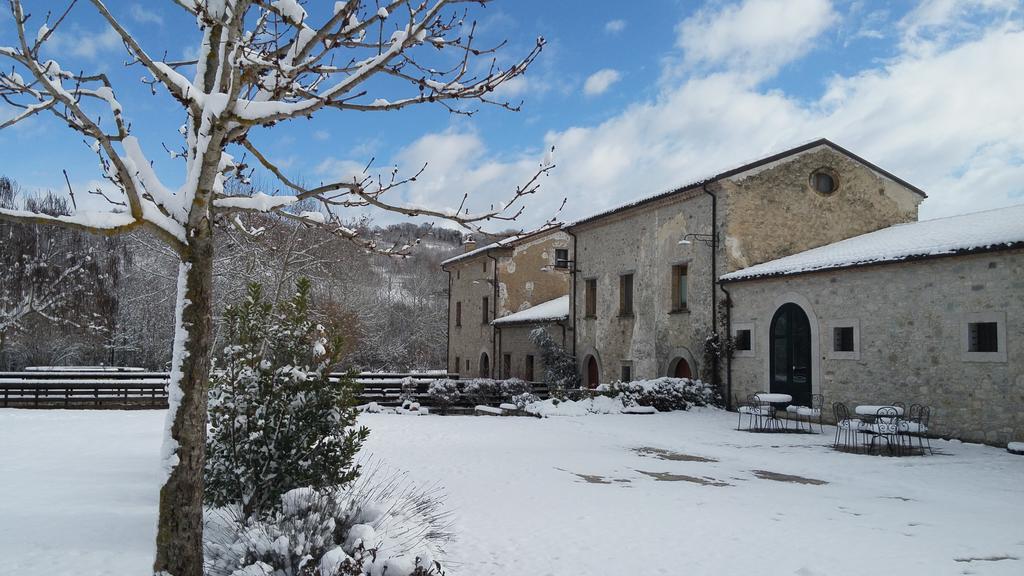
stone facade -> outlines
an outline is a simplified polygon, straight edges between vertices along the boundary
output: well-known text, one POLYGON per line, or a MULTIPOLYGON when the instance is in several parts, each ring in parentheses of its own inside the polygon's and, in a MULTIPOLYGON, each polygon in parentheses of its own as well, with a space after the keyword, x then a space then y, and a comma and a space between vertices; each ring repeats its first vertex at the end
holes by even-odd
MULTIPOLYGON (((833 145, 826 143, 794 150, 766 162, 728 172, 704 185, 697 185, 569 226, 567 230, 576 237, 576 270, 572 309, 575 319, 575 351, 586 383, 591 357, 598 363, 601 383, 618 380, 627 365, 633 379, 679 374, 680 361, 686 361, 693 376, 708 379, 701 359, 704 339, 712 333, 712 280, 725 273, 899 223, 915 220, 923 194, 889 177, 833 145), (633 272, 634 314, 619 316, 619 277, 633 272), (684 310, 674 305, 673 266, 687 266, 687 304, 684 310), (824 169, 839 184, 832 194, 817 192, 811 185, 811 174, 824 169), (586 282, 592 279, 597 281, 597 313, 590 318, 586 313, 586 282), (719 241, 715 248, 696 240, 680 245, 686 234, 710 234, 717 228, 719 241), (713 196, 718 227, 712 227, 713 196), (712 249, 716 262, 712 272, 712 249)), ((720 292, 715 297, 720 303, 724 296, 720 292)))
POLYGON ((995 444, 1024 439, 1024 249, 1007 250, 841 269, 774 278, 741 280, 725 285, 733 297, 732 326, 753 330, 753 352, 732 359, 732 390, 739 398, 769 388, 769 333, 772 319, 779 307, 788 302, 796 303, 806 314, 812 327, 811 392, 824 395, 827 419, 831 419, 831 402, 844 402, 851 408, 859 404, 879 404, 899 401, 932 406, 932 434, 995 444), (1000 322, 1002 353, 985 357, 963 352, 968 322, 979 319, 1000 322), (856 326, 855 352, 832 352, 834 326, 856 326))
POLYGON ((544 328, 554 340, 567 349, 572 348, 571 336, 566 321, 539 324, 521 324, 500 326, 497 330, 499 367, 495 376, 502 379, 513 378, 536 382, 543 381, 546 368, 539 352, 533 344, 530 338, 530 333, 538 327, 544 328), (508 355, 508 370, 506 370, 505 355, 508 355))
POLYGON ((448 370, 464 377, 498 377, 501 367, 501 354, 509 353, 522 362, 527 353, 539 357, 527 339, 523 345, 520 338, 499 352, 497 332, 490 321, 565 295, 569 289, 569 271, 555 266, 555 249, 571 250, 569 236, 561 230, 549 229, 515 241, 480 248, 445 262, 442 267, 449 273, 450 281, 449 293, 448 370), (483 308, 485 297, 488 308, 486 317, 483 308), (461 325, 457 322, 461 311, 461 325))

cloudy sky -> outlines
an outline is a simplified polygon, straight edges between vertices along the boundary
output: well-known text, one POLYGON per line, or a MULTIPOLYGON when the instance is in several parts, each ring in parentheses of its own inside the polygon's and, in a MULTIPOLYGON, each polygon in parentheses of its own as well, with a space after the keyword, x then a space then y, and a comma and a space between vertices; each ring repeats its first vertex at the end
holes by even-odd
MULTIPOLYGON (((375 165, 413 172, 427 162, 426 174, 402 193, 407 202, 454 208, 467 191, 478 209, 500 202, 535 170, 546 149, 554 145, 556 168, 531 203, 522 226, 543 222, 568 197, 563 219, 571 219, 658 192, 819 137, 827 137, 926 190, 931 197, 921 206, 925 218, 1024 203, 1024 2, 1013 0, 938 0, 879 2, 855 0, 760 0, 718 1, 646 0, 627 4, 606 0, 496 0, 485 8, 471 8, 484 42, 508 41, 499 58, 506 62, 526 53, 540 34, 550 42, 528 74, 503 88, 504 96, 524 103, 521 113, 485 108, 469 119, 435 107, 388 114, 332 113, 284 125, 258 136, 269 154, 293 177, 312 183, 347 173, 375 158, 375 165)), ((182 114, 166 97, 149 95, 138 68, 123 69, 124 49, 82 1, 48 51, 74 68, 105 71, 114 77, 125 112, 166 182, 181 182, 182 167, 161 153, 161 146, 178 147, 182 114)), ((76 186, 96 185, 97 171, 85 145, 54 121, 40 119, 0 132, 0 171, 30 189, 64 188, 63 168, 76 186)), ((179 58, 194 54, 198 37, 193 22, 170 2, 110 0, 109 4, 153 53, 179 58)), ((0 21, 0 44, 12 43, 11 22, 5 6, 0 21)), ((51 2, 24 0, 35 11, 37 27, 51 2)), ((396 94, 370 94, 395 100, 396 94)))

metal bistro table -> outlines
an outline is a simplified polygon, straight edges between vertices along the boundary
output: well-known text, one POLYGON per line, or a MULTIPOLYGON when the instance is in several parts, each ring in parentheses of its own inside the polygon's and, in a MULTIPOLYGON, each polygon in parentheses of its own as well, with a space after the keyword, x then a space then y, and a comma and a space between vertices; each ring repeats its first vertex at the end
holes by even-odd
POLYGON ((788 394, 774 393, 760 393, 755 395, 757 401, 763 403, 769 407, 769 414, 766 418, 765 424, 763 428, 766 431, 785 431, 784 422, 776 416, 778 405, 792 403, 792 396, 788 394))

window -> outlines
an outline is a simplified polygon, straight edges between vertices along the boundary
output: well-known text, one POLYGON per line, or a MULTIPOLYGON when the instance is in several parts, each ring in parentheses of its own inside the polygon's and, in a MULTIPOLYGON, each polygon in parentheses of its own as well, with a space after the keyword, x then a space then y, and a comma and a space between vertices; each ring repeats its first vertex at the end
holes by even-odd
POLYGON ((597 301, 597 278, 592 278, 585 281, 585 317, 591 318, 596 317, 597 301))
POLYGON ((461 301, 457 301, 455 309, 455 327, 462 327, 462 306, 461 301))
POLYGON ((467 358, 465 362, 465 368, 467 372, 470 370, 470 360, 467 358))
POLYGON ((568 249, 555 249, 555 268, 566 269, 568 268, 569 260, 569 253, 568 249))
POLYGON ((969 337, 968 352, 978 352, 993 353, 999 351, 998 326, 996 322, 978 322, 974 323, 969 323, 969 337))
POLYGON ((525 368, 524 372, 525 380, 529 382, 533 382, 535 380, 534 367, 535 360, 533 355, 526 355, 525 362, 525 368))
POLYGON ((755 334, 755 326, 753 322, 733 322, 731 332, 734 346, 733 351, 733 356, 739 358, 746 357, 750 358, 755 357, 755 344, 754 340, 755 334))
POLYGON ((623 364, 621 368, 620 382, 632 382, 631 365, 627 364, 623 364))
POLYGON ((631 273, 620 275, 620 303, 619 312, 620 316, 633 316, 633 281, 634 275, 631 273))
POLYGON ((488 261, 486 260, 485 259, 482 263, 482 270, 485 274, 487 272, 488 266, 488 261))
POLYGON ((511 368, 512 362, 510 354, 503 354, 502 361, 502 377, 506 379, 510 378, 512 369, 511 368))
POLYGON ((830 341, 826 353, 826 358, 834 360, 860 360, 860 324, 858 319, 838 319, 827 322, 826 338, 830 341))
POLYGON ((962 360, 976 362, 1007 362, 1007 349, 1006 316, 1005 312, 986 312, 965 315, 961 320, 962 332, 962 360))
POLYGON ((854 330, 852 326, 838 326, 833 328, 833 352, 852 352, 855 350, 854 337, 854 330))
POLYGON ((483 297, 482 302, 482 324, 488 324, 490 315, 489 306, 489 297, 483 297))
POLYGON ((741 330, 737 330, 734 341, 735 349, 737 351, 752 351, 751 330, 747 329, 743 329, 741 330))
POLYGON ((457 271, 457 275, 456 279, 459 280, 461 279, 461 269, 460 269, 458 270, 457 271))
POLYGON ((687 273, 688 269, 687 265, 676 265, 672 267, 672 292, 671 311, 683 311, 687 309, 687 293, 688 289, 687 280, 687 273))
POLYGON ((461 358, 457 356, 455 358, 454 367, 454 371, 457 372, 460 370, 461 364, 461 358))
POLYGON ((811 188, 816 192, 827 195, 835 192, 838 186, 836 176, 830 170, 824 169, 820 169, 815 171, 811 174, 810 181, 811 188))

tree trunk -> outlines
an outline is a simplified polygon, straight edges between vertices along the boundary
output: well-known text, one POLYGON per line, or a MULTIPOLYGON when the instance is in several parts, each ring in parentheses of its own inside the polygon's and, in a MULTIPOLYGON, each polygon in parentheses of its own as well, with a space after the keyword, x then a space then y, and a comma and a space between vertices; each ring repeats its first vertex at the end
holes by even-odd
POLYGON ((171 406, 167 417, 170 434, 164 441, 164 464, 170 472, 160 492, 159 517, 154 572, 180 576, 203 576, 203 553, 202 549, 204 464, 207 412, 207 386, 213 337, 212 312, 213 240, 209 225, 193 229, 186 256, 179 271, 178 302, 176 309, 176 330, 169 395, 171 406))

